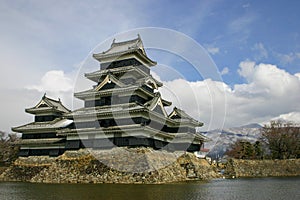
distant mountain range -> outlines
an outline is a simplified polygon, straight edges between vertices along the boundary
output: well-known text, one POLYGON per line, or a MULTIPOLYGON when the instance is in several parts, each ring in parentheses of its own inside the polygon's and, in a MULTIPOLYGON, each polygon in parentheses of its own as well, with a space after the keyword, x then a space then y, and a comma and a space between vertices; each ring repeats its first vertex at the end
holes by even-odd
POLYGON ((208 156, 213 157, 211 158, 223 157, 224 153, 228 150, 230 146, 238 140, 245 140, 250 142, 254 142, 258 140, 261 136, 260 129, 263 127, 259 124, 254 123, 252 124, 245 125, 243 126, 224 129, 217 129, 205 132, 202 134, 204 135, 210 139, 212 140, 210 141, 205 143, 205 148, 211 149, 210 150, 208 156))

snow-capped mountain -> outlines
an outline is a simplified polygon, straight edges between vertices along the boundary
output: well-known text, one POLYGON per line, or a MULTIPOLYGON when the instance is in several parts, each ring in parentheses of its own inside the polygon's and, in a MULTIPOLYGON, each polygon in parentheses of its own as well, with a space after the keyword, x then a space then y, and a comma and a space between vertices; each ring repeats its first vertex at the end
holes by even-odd
POLYGON ((260 130, 262 126, 258 124, 250 124, 243 126, 224 129, 218 129, 205 132, 202 134, 204 135, 210 139, 212 140, 210 141, 205 143, 205 148, 206 148, 210 149, 209 156, 213 157, 214 158, 219 157, 223 157, 224 153, 228 150, 230 146, 238 140, 245 140, 251 142, 251 143, 257 141, 260 137, 261 135, 260 130))

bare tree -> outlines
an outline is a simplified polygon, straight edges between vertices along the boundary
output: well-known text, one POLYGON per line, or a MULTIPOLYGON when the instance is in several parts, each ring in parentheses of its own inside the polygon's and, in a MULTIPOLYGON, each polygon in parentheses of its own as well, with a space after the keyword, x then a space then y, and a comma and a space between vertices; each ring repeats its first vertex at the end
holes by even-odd
POLYGON ((16 145, 16 141, 19 139, 16 134, 8 134, 8 138, 4 132, 0 132, 0 165, 8 165, 12 163, 18 156, 19 147, 16 145))
POLYGON ((283 123, 279 121, 273 121, 269 124, 271 125, 266 125, 262 128, 261 133, 262 137, 262 141, 266 143, 271 153, 271 158, 276 159, 281 159, 300 158, 300 127, 298 127, 292 124, 288 123, 283 123))

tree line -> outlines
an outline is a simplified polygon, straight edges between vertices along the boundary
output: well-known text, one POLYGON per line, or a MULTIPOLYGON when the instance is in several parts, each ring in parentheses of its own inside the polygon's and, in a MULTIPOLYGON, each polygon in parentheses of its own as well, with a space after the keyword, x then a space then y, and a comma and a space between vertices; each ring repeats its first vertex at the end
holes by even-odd
POLYGON ((233 144, 230 148, 226 153, 229 157, 240 159, 287 159, 300 158, 300 127, 290 123, 283 123, 279 121, 272 121, 269 125, 265 125, 261 130, 261 137, 254 143, 250 143, 249 141, 245 141, 239 140, 233 144))
POLYGON ((9 165, 18 157, 19 146, 16 143, 19 138, 18 138, 16 134, 10 134, 6 135, 5 133, 0 131, 0 166, 4 166, 9 165))

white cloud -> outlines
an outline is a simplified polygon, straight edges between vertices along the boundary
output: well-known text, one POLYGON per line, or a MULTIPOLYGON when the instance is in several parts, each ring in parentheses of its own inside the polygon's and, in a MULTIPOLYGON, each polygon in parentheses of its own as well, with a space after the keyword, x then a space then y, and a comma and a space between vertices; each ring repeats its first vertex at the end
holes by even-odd
POLYGON ((282 114, 276 117, 272 118, 272 120, 279 121, 289 122, 293 123, 300 124, 300 112, 289 112, 291 113, 282 114))
POLYGON ((299 87, 299 79, 294 75, 290 74, 274 65, 260 63, 262 64, 257 65, 253 62, 249 61, 245 61, 240 63, 240 68, 238 72, 243 77, 248 81, 248 84, 236 85, 235 89, 238 91, 241 90, 245 92, 246 91, 249 93, 257 93, 258 91, 262 91, 271 95, 275 95, 279 96, 286 95, 290 97, 293 96, 288 93, 294 94, 299 87))
POLYGON ((256 54, 254 56, 255 60, 260 60, 266 58, 268 58, 268 51, 267 51, 262 43, 256 43, 252 49, 252 50, 256 52, 256 54))
POLYGON ((226 67, 222 69, 224 70, 221 71, 221 75, 225 75, 229 73, 229 69, 230 68, 226 67))
POLYGON ((226 107, 225 102, 226 99, 224 90, 227 89, 225 84, 221 82, 213 81, 211 79, 207 79, 203 81, 192 82, 181 79, 175 79, 175 80, 163 82, 164 86, 160 90, 164 98, 173 102, 172 106, 178 107, 182 109, 195 118, 205 123, 204 129, 211 129, 223 126, 225 116, 225 112, 226 107))
POLYGON ((55 92, 57 93, 62 92, 70 92, 73 88, 73 83, 71 78, 67 77, 63 71, 61 70, 52 70, 52 71, 45 72, 47 73, 41 78, 41 80, 40 84, 36 85, 33 85, 26 87, 27 89, 36 90, 40 92, 44 92, 43 91, 52 93, 55 92))
POLYGON ((255 62, 251 61, 245 61, 241 62, 239 66, 241 68, 239 69, 238 70, 239 75, 249 80, 250 77, 251 79, 251 75, 253 75, 254 68, 255 66, 255 62))
POLYGON ((251 33, 253 28, 253 24, 259 17, 260 16, 253 12, 245 12, 241 15, 236 15, 232 20, 228 22, 227 26, 226 35, 233 38, 231 38, 231 43, 236 43, 235 47, 240 49, 241 48, 246 45, 248 46, 248 40, 251 36, 251 33))
POLYGON ((246 13, 240 17, 236 18, 232 21, 229 24, 229 30, 232 32, 248 32, 248 26, 250 25, 256 20, 257 16, 249 13, 246 13))
MULTIPOLYGON (((74 82, 75 73, 73 72, 74 73, 65 74, 64 71, 60 70, 53 70, 46 72, 42 77, 39 83, 33 85, 25 86, 25 89, 34 91, 41 96, 41 94, 46 93, 49 97, 57 99, 60 98, 67 107, 72 108, 73 104, 73 100, 74 82)), ((34 103, 36 102, 31 102, 34 103)))
POLYGON ((250 3, 246 3, 248 4, 243 4, 242 7, 245 8, 249 8, 250 7, 250 3))
POLYGON ((281 63, 284 64, 289 64, 293 62, 298 59, 300 59, 300 52, 293 52, 286 54, 276 53, 276 55, 281 63))
POLYGON ((213 55, 217 54, 218 52, 219 54, 219 48, 217 47, 208 47, 206 48, 209 53, 213 55))
MULTIPOLYGON (((281 69, 274 65, 268 64, 259 64, 249 61, 240 62, 239 74, 248 81, 243 84, 235 84, 232 88, 223 82, 218 82, 207 79, 202 81, 192 82, 180 79, 164 82, 164 87, 161 91, 166 99, 174 102, 173 104, 183 109, 192 116, 205 123, 204 129, 210 128, 219 128, 225 116, 225 127, 237 126, 254 122, 258 123, 268 121, 277 116, 283 113, 300 112, 300 107, 299 103, 300 95, 300 81, 298 75, 293 75, 281 69), (222 113, 226 109, 226 116, 222 113)), ((290 115, 291 118, 297 116, 299 115, 290 115)))

